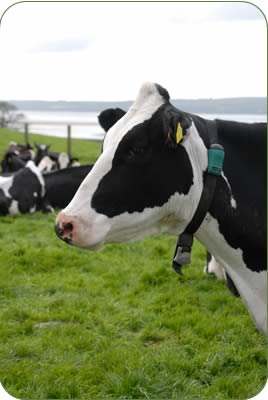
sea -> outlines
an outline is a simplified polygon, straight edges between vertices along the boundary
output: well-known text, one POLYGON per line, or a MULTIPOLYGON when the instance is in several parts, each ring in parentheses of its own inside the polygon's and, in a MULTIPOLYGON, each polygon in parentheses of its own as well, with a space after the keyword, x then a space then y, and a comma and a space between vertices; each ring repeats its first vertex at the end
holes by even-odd
MULTIPOLYGON (((24 118, 29 124, 29 133, 37 133, 50 136, 67 137, 67 125, 71 125, 71 137, 92 140, 102 140, 104 136, 104 132, 98 123, 98 112, 77 112, 55 111, 51 112, 39 111, 22 111, 24 118)), ((197 114, 208 119, 215 119, 215 118, 235 121, 248 122, 267 122, 267 114, 206 114, 197 114)), ((24 128, 23 121, 15 127, 19 130, 23 132, 24 128)))

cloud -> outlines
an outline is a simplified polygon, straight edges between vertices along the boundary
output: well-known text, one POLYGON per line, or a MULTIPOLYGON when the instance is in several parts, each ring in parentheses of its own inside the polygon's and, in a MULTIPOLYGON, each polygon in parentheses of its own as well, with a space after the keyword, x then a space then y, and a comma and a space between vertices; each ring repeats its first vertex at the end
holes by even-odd
POLYGON ((84 50, 88 48, 89 46, 89 41, 88 39, 84 37, 85 38, 79 37, 81 38, 68 38, 52 40, 44 41, 37 44, 31 49, 34 52, 50 53, 55 52, 72 52, 84 50))

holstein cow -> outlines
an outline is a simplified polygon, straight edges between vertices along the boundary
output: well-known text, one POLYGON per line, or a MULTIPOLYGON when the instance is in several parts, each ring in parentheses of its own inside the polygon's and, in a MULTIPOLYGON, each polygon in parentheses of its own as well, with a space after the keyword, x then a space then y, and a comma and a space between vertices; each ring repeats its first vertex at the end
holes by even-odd
POLYGON ((137 98, 126 114, 107 132, 103 145, 103 152, 69 204, 57 217, 55 229, 61 239, 74 246, 96 249, 107 243, 131 241, 155 233, 165 232, 179 236, 173 263, 175 269, 180 270, 180 266, 188 262, 192 241, 192 233, 214 255, 231 278, 259 329, 266 333, 266 128, 266 124, 250 124, 219 120, 209 121, 194 115, 180 111, 171 104, 168 91, 156 84, 147 83, 142 86, 137 98), (225 150, 225 160, 222 170, 223 150, 222 145, 225 150))
POLYGON ((73 158, 70 158, 68 154, 64 152, 57 152, 49 151, 50 145, 40 144, 35 144, 37 151, 34 159, 35 163, 43 174, 44 173, 66 168, 72 166, 78 166, 80 165, 77 159, 73 158))
POLYGON ((31 160, 34 158, 34 154, 32 146, 29 144, 24 145, 18 144, 15 142, 10 142, 9 146, 7 150, 4 155, 3 159, 1 162, 2 172, 4 173, 15 172, 19 170, 20 169, 25 167, 27 161, 31 160))
MULTIPOLYGON (((206 264, 204 270, 204 272, 208 274, 212 274, 216 276, 218 280, 226 281, 228 289, 236 296, 240 296, 234 285, 229 275, 225 272, 224 268, 220 265, 212 255, 207 251, 206 258, 206 264)), ((98 119, 101 126, 106 132, 127 112, 119 108, 109 108, 104 110, 99 114, 98 119)))
MULTIPOLYGON (((35 165, 33 161, 28 161, 25 168, 22 169, 12 176, 6 177, 0 176, 0 215, 23 213, 31 213, 43 207, 43 201, 45 194, 45 185, 43 177, 40 171, 35 165)), ((46 204, 47 210, 44 211, 51 211, 51 207, 46 204)))

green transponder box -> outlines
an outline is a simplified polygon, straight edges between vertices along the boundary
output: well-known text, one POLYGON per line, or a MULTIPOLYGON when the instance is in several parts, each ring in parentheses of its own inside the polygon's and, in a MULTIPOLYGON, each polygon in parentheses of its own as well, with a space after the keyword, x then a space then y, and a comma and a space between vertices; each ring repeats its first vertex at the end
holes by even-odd
POLYGON ((217 147, 219 148, 210 148, 208 151, 208 173, 216 175, 221 175, 224 158, 224 149, 220 146, 217 147))

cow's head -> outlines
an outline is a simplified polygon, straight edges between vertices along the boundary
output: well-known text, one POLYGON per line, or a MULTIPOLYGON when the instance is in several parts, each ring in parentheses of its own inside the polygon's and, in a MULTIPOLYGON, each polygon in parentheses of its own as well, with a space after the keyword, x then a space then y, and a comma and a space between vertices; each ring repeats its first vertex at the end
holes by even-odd
POLYGON ((56 232, 60 238, 73 245, 93 249, 107 243, 128 241, 159 232, 180 233, 191 219, 197 206, 203 186, 203 173, 207 166, 207 154, 205 146, 197 131, 191 115, 180 111, 170 104, 168 91, 157 84, 146 83, 141 88, 136 100, 126 114, 121 117, 108 131, 104 140, 102 153, 88 176, 85 178, 70 204, 58 215, 56 222, 56 232))

